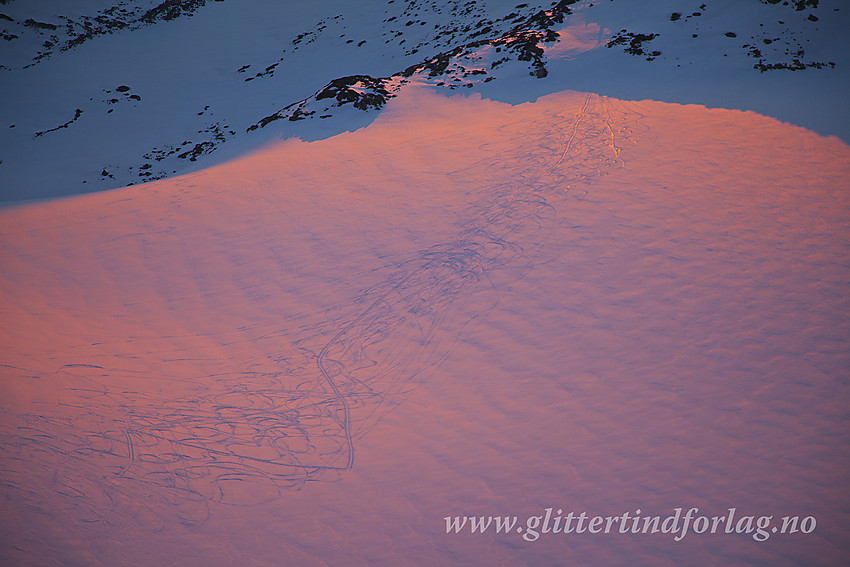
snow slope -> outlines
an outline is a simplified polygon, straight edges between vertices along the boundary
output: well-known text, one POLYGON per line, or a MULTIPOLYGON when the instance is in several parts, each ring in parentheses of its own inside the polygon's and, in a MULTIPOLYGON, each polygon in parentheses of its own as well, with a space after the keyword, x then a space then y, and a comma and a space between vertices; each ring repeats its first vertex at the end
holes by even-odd
POLYGON ((846 8, 839 0, 567 1, 549 4, 490 1, 274 2, 267 0, 87 0, 73 3, 0 1, 0 201, 0 247, 0 563, 14 565, 621 565, 842 566, 848 564, 848 311, 850 135, 844 94, 847 89, 846 8), (688 532, 679 542, 672 533, 542 534, 534 541, 522 528, 546 511, 668 517, 676 508, 739 518, 812 518, 804 531, 688 532), (518 517, 519 532, 451 533, 445 518, 518 517))
POLYGON ((564 92, 514 106, 461 92, 447 98, 424 84, 407 84, 367 128, 311 142, 284 141, 249 156, 179 178, 0 211, 2 255, 2 342, 2 559, 13 564, 194 565, 843 565, 850 555, 844 534, 847 523, 847 300, 850 149, 845 143, 752 113, 564 92), (677 543, 671 534, 547 534, 530 543, 516 533, 447 534, 444 516, 539 515, 546 507, 605 515, 636 511, 665 517, 676 507, 697 507, 705 513, 816 517, 813 533, 777 534, 760 543, 749 534, 690 534, 677 543))
POLYGON ((298 136, 308 141, 364 126, 412 72, 444 88, 466 88, 495 100, 518 103, 569 88, 627 99, 648 99, 752 110, 850 141, 850 130, 844 97, 850 82, 843 34, 848 25, 847 11, 838 0, 781 2, 762 1, 564 1, 554 4, 466 1, 319 2, 156 0, 66 2, 10 0, 0 5, 0 84, 0 201, 6 203, 107 189, 154 180, 220 163, 273 140, 298 136))

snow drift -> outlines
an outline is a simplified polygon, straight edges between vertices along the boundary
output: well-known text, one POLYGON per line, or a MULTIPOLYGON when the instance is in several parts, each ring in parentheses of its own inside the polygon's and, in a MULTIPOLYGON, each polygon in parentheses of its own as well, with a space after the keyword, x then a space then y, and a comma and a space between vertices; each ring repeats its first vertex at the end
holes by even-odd
POLYGON ((564 92, 514 106, 472 96, 441 97, 422 85, 404 86, 369 127, 315 142, 285 141, 234 161, 175 179, 0 211, 2 341, 2 558, 16 564, 62 564, 305 565, 539 564, 634 565, 840 565, 847 557, 846 368, 850 147, 758 114, 564 92), (446 534, 444 516, 531 515, 546 507, 613 515, 638 508, 661 516, 678 506, 719 514, 734 506, 743 514, 816 516, 817 530, 756 541, 747 534, 692 534, 679 543, 664 535, 559 536, 528 543, 516 534, 446 534))

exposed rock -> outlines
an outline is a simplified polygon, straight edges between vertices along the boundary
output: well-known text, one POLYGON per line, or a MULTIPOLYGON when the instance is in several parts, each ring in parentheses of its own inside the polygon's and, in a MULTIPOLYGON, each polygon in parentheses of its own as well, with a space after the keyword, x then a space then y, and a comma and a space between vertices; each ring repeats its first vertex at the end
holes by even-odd
POLYGON ((56 131, 60 129, 68 128, 71 124, 75 122, 80 118, 83 113, 82 109, 76 109, 74 117, 69 121, 54 128, 43 131, 37 132, 34 135, 35 139, 45 134, 56 131))
POLYGON ((624 28, 614 36, 606 45, 607 49, 624 44, 624 52, 632 55, 641 56, 645 56, 648 61, 653 60, 661 54, 660 50, 647 53, 643 48, 643 44, 652 40, 659 36, 659 34, 653 33, 647 34, 627 32, 624 28))

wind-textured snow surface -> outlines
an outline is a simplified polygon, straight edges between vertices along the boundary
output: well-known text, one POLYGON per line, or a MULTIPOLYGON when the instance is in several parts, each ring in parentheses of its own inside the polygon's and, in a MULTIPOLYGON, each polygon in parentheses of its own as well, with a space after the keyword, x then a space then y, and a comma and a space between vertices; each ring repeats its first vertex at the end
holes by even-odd
POLYGON ((0 557, 2 565, 275 566, 365 565, 842 566, 850 564, 848 432, 850 308, 850 128, 847 120, 848 52, 843 45, 848 9, 838 0, 480 2, 211 0, 36 2, 0 0, 0 200, 12 205, 0 210, 0 557), (666 516, 693 508, 707 518, 736 514, 741 529, 674 533, 540 533, 536 542, 522 536, 527 519, 543 515, 666 516), (445 518, 518 517, 519 532, 451 533, 445 518), (744 519, 804 517, 806 529, 792 533, 748 530, 744 519))
POLYGON ((751 110, 849 140, 850 124, 844 98, 850 84, 844 34, 849 25, 847 8, 839 0, 778 2, 768 0, 696 1, 563 0, 552 4, 489 0, 351 2, 328 0, 307 3, 270 0, 157 0, 77 2, 6 0, 0 8, 0 202, 24 201, 108 189, 159 179, 217 164, 274 140, 298 136, 308 141, 365 126, 403 83, 414 77, 449 90, 462 88, 513 104, 569 88, 627 99, 647 99, 751 110))
POLYGON ((447 99, 424 82, 402 86, 369 127, 321 140, 282 142, 244 158, 175 179, 0 211, 3 327, 0 558, 14 565, 550 565, 839 566, 848 562, 847 372, 850 148, 840 141, 752 113, 564 92, 514 106, 459 92, 447 99), (538 516, 546 508, 595 515, 671 515, 674 508, 698 507, 701 514, 816 517, 816 530, 755 540, 751 533, 657 534, 545 534, 532 543, 515 533, 446 533, 445 516, 538 516))

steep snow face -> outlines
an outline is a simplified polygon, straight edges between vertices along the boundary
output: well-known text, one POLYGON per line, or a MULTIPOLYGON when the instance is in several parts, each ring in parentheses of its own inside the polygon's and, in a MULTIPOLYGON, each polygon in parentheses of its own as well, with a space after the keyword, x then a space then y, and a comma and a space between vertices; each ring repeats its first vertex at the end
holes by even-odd
POLYGON ((3 312, 0 417, 1 561, 9 564, 262 565, 842 565, 848 557, 846 382, 850 248, 850 148, 843 142, 752 113, 564 92, 514 106, 466 93, 440 97, 417 71, 368 127, 314 142, 282 141, 252 155, 179 178, 0 211, 0 308, 3 312), (574 513, 668 515, 678 506, 710 516, 812 516, 818 525, 812 533, 774 534, 760 543, 745 526, 740 533, 636 534, 544 534, 532 544, 519 533, 447 534, 445 516, 541 515, 547 507, 574 513))
POLYGON ((628 99, 650 99, 754 110, 850 140, 844 95, 850 82, 843 37, 848 11, 836 0, 784 3, 767 1, 649 2, 568 0, 547 4, 487 0, 432 2, 402 1, 353 3, 336 0, 295 4, 268 0, 223 1, 113 2, 102 0, 77 3, 9 1, 0 6, 0 30, 3 46, 0 79, 0 201, 16 201, 113 188, 158 179, 221 162, 276 139, 297 136, 309 141, 365 126, 403 83, 414 77, 449 90, 462 88, 514 104, 570 88, 628 99))

